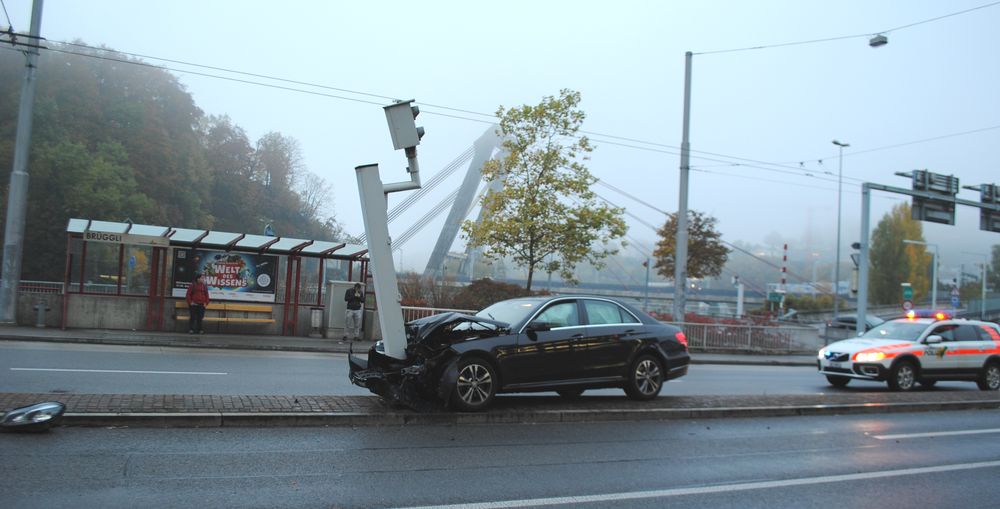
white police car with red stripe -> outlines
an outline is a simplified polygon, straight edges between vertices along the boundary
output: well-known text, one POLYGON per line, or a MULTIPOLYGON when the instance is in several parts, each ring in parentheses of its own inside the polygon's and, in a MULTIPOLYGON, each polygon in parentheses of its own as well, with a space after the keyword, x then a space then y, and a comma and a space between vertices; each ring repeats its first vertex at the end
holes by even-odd
POLYGON ((954 319, 942 312, 920 312, 910 311, 907 317, 886 321, 858 337, 833 343, 819 350, 817 363, 820 374, 825 375, 830 384, 837 387, 846 386, 852 379, 886 382, 891 390, 909 391, 918 384, 929 387, 940 381, 975 381, 982 390, 1000 390, 1000 326, 994 323, 976 320, 954 319))

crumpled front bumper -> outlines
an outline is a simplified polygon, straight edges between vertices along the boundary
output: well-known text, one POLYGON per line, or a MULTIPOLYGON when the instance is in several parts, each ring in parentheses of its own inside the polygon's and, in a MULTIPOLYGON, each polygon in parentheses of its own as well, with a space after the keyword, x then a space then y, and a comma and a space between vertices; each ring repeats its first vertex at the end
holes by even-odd
POLYGON ((440 394, 441 385, 438 380, 431 380, 425 364, 409 360, 401 360, 390 357, 378 351, 374 346, 368 353, 368 360, 353 354, 348 355, 350 370, 349 377, 352 384, 365 388, 381 397, 392 405, 404 407, 423 412, 442 409, 440 394))

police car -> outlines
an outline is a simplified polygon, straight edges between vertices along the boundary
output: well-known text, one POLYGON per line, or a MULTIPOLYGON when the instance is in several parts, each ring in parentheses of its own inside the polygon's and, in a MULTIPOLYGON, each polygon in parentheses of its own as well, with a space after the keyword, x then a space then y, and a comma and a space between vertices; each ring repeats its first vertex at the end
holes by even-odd
POLYGON ((817 363, 820 374, 825 375, 830 385, 843 388, 853 379, 886 382, 891 390, 910 391, 917 385, 932 386, 938 381, 975 381, 981 390, 997 390, 1000 386, 1000 326, 994 323, 974 320, 954 319, 942 312, 922 313, 911 311, 906 317, 886 321, 858 337, 833 343, 819 350, 817 363))

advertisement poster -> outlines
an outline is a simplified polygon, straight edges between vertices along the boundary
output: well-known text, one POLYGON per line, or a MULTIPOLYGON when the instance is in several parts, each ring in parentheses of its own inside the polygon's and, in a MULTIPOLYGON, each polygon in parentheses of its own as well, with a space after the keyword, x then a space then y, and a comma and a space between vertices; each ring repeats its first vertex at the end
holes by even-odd
POLYGON ((172 297, 185 298, 187 289, 193 281, 196 273, 204 274, 204 282, 208 285, 210 298, 214 300, 224 300, 266 302, 275 302, 276 273, 278 262, 278 256, 271 256, 206 250, 174 249, 172 297))

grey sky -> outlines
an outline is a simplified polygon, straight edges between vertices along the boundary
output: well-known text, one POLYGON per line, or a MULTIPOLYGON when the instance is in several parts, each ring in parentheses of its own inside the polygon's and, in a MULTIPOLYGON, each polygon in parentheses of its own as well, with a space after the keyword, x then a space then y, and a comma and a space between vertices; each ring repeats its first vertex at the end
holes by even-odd
MULTIPOLYGON (((690 207, 716 216, 726 241, 760 242, 776 231, 803 257, 808 249, 832 260, 836 220, 837 139, 852 144, 844 153, 844 245, 858 239, 861 181, 909 187, 895 172, 921 168, 957 175, 966 186, 1000 181, 997 147, 1000 131, 999 5, 887 33, 890 44, 874 50, 867 45, 870 34, 990 3, 986 0, 806 1, 540 1, 477 2, 174 1, 166 2, 46 0, 41 34, 55 41, 79 40, 128 52, 279 77, 424 103, 419 121, 428 131, 419 150, 425 180, 457 156, 487 128, 486 117, 425 106, 429 103, 488 114, 503 106, 533 103, 564 88, 581 91, 588 131, 658 143, 653 145, 594 136, 596 148, 589 166, 596 176, 664 210, 676 211, 684 54, 857 35, 862 37, 820 43, 694 56, 690 207), (885 147, 974 130, 981 132, 889 148, 885 147)), ((350 233, 362 232, 354 166, 379 162, 385 182, 405 179, 403 154, 393 152, 380 106, 175 72, 206 114, 228 114, 254 138, 273 130, 299 140, 307 168, 335 185, 334 213, 350 233)), ((956 227, 924 224, 927 241, 940 243, 943 265, 971 264, 979 259, 962 251, 986 253, 1000 235, 978 231, 978 212, 961 209, 956 227)), ((403 267, 421 269, 441 227, 440 219, 402 249, 403 267)), ((650 223, 663 224, 662 215, 603 187, 596 191, 650 223)), ((4 0, 15 30, 28 30, 31 0, 4 0)), ((903 197, 875 194, 872 225, 903 197)), ((652 246, 655 233, 630 217, 630 236, 652 246)), ((326 90, 331 94, 384 104, 388 100, 326 90)), ((403 218, 390 228, 395 236, 413 223, 403 218)), ((426 200, 427 209, 447 194, 441 191, 426 200)), ((963 189, 961 196, 978 201, 978 194, 963 189)))

